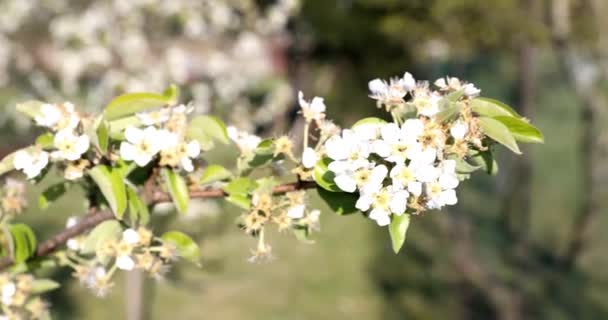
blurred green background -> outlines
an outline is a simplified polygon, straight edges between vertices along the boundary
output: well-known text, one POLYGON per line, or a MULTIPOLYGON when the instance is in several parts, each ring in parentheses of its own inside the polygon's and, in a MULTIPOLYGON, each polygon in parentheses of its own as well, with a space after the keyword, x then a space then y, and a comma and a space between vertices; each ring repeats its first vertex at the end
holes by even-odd
MULTIPOLYGON (((299 10, 290 16, 280 35, 280 45, 272 50, 277 76, 291 84, 292 103, 269 123, 257 124, 254 129, 261 134, 277 134, 288 128, 298 128, 294 99, 297 91, 325 97, 329 116, 345 127, 364 116, 381 115, 367 95, 367 81, 377 77, 401 76, 407 70, 417 78, 433 80, 447 74, 475 83, 485 96, 508 102, 542 129, 547 143, 525 148, 523 157, 499 152, 500 172, 496 178, 478 174, 459 188, 459 204, 453 208, 414 217, 403 251, 393 255, 387 231, 359 215, 337 216, 316 200, 313 205, 323 209, 321 232, 316 235, 314 244, 302 244, 288 234, 271 233, 270 242, 277 259, 264 265, 246 262, 255 241, 241 233, 233 224, 239 209, 222 203, 199 203, 198 214, 181 221, 166 215, 156 216, 158 228, 165 222, 179 226, 197 237, 202 250, 202 269, 180 262, 164 281, 145 280, 143 295, 143 319, 602 319, 608 317, 608 242, 606 208, 608 196, 608 41, 607 26, 608 3, 601 0, 555 0, 549 1, 485 0, 304 0, 299 10)), ((58 319, 138 319, 126 313, 134 299, 134 285, 120 280, 109 297, 99 299, 75 282, 49 297, 58 319)), ((35 223, 42 239, 62 227, 67 216, 82 214, 83 208, 73 206, 79 195, 75 192, 42 213, 33 206, 22 219, 35 223)), ((18 129, 13 120, 6 120, 1 135, 0 150, 8 151, 29 142, 34 135, 18 129)), ((32 86, 20 77, 8 77, 1 97, 7 110, 32 86)), ((237 106, 215 106, 210 108, 231 117, 240 112, 237 106)), ((207 158, 227 161, 225 152, 219 150, 207 158)), ((80 94, 66 93, 64 97, 78 101, 80 94)), ((87 86, 95 86, 95 77, 88 74, 87 86)), ((274 1, 256 1, 261 8, 274 1)), ((59 273, 55 276, 69 278, 69 274, 59 273)))

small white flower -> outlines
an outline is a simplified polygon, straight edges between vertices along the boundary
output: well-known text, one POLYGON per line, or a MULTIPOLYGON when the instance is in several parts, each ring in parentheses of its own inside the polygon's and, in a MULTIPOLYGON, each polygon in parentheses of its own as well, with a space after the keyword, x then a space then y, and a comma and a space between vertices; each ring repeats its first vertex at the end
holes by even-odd
POLYGON ((465 84, 462 88, 464 89, 464 94, 469 97, 475 97, 480 95, 481 90, 475 87, 475 85, 471 83, 467 83, 469 84, 465 84))
POLYGON ((55 136, 54 141, 54 145, 58 150, 53 152, 51 155, 53 158, 69 160, 70 161, 74 161, 78 159, 89 149, 90 143, 88 136, 84 135, 78 136, 73 133, 71 129, 63 129, 58 132, 55 136))
POLYGON ((418 120, 414 120, 407 120, 401 128, 397 125, 393 123, 388 123, 381 128, 381 135, 382 139, 374 141, 372 144, 372 150, 377 154, 386 159, 387 161, 397 163, 403 163, 407 159, 411 159, 415 154, 417 149, 421 149, 421 147, 417 140, 423 129, 423 124, 418 120))
POLYGON ((439 102, 442 98, 437 94, 433 93, 429 94, 425 92, 425 93, 416 95, 413 101, 413 103, 418 110, 418 114, 423 115, 429 117, 433 116, 439 112, 439 102))
POLYGON ((420 196, 422 189, 422 183, 416 180, 417 173, 416 172, 416 167, 411 165, 407 166, 401 162, 391 169, 390 175, 393 187, 397 189, 406 189, 415 196, 420 196))
POLYGON ((368 86, 372 96, 381 96, 385 95, 388 89, 388 85, 383 80, 379 79, 376 79, 369 81, 368 86))
POLYGON ((318 160, 318 156, 314 149, 309 147, 308 147, 304 149, 302 156, 302 163, 303 167, 309 169, 309 168, 313 168, 316 164, 318 160))
POLYGON ((454 123, 450 129, 450 133, 454 139, 458 140, 462 140, 464 138, 468 131, 468 127, 466 123, 462 121, 458 121, 454 123))
POLYGON ((438 78, 434 83, 436 86, 443 90, 447 89, 447 84, 445 78, 438 78))
POLYGON ((229 138, 234 142, 242 153, 249 153, 256 149, 259 144, 262 140, 260 137, 240 131, 234 126, 228 126, 227 130, 229 138))
POLYGON ((168 108, 163 108, 156 111, 147 112, 143 113, 137 113, 136 115, 142 124, 148 126, 154 125, 161 124, 169 120, 170 116, 170 112, 168 108))
POLYGON ((125 136, 127 141, 121 143, 120 148, 120 155, 123 160, 134 161, 138 166, 142 167, 148 164, 157 153, 164 147, 172 143, 173 140, 169 134, 163 132, 164 130, 158 130, 152 126, 147 127, 143 130, 132 126, 128 126, 125 131, 125 136))
POLYGON ((79 251, 80 249, 80 241, 77 240, 79 239, 71 238, 66 242, 67 249, 74 251, 79 251))
POLYGON ((415 89, 416 87, 416 81, 412 75, 408 72, 405 72, 405 73, 402 79, 402 84, 405 90, 407 91, 411 91, 415 89))
POLYGON ((139 233, 135 230, 131 228, 124 230, 122 236, 122 241, 127 244, 131 245, 135 245, 139 243, 141 239, 139 233))
POLYGON ((80 218, 72 216, 67 219, 65 227, 68 228, 72 227, 78 223, 80 218))
POLYGON ((37 115, 34 119, 36 123, 40 126, 51 128, 55 127, 59 122, 63 116, 61 109, 57 106, 53 104, 43 104, 40 108, 41 115, 37 115))
POLYGON ((6 306, 12 305, 11 304, 13 300, 13 296, 15 295, 17 288, 14 282, 10 281, 3 285, 1 289, 2 297, 2 304, 6 306))
POLYGON ((440 174, 437 181, 434 181, 426 184, 426 193, 428 198, 427 207, 431 209, 438 209, 446 205, 453 205, 457 203, 457 197, 454 189, 458 186, 459 182, 455 172, 455 168, 456 164, 455 160, 444 160, 437 169, 440 174))
POLYGON ((23 171, 26 175, 28 179, 34 178, 40 174, 42 170, 46 167, 49 161, 49 155, 47 152, 39 150, 32 150, 28 151, 24 150, 21 150, 16 152, 13 162, 15 169, 23 171))
POLYGON ((324 103, 324 99, 320 97, 315 97, 309 102, 305 100, 303 93, 299 90, 298 95, 299 104, 302 110, 303 115, 307 122, 308 121, 317 120, 321 120, 325 118, 326 107, 324 103))
POLYGON ((288 217, 294 219, 299 219, 304 217, 305 207, 305 205, 304 204, 301 204, 290 207, 289 210, 288 208, 287 215, 288 217))
POLYGON ((389 225, 391 221, 390 217, 389 212, 384 210, 378 209, 374 209, 369 213, 369 218, 375 221, 378 225, 379 226, 385 226, 389 225))
POLYGON ((116 267, 122 270, 124 270, 129 271, 134 269, 135 265, 135 261, 128 255, 121 255, 116 258, 116 267))

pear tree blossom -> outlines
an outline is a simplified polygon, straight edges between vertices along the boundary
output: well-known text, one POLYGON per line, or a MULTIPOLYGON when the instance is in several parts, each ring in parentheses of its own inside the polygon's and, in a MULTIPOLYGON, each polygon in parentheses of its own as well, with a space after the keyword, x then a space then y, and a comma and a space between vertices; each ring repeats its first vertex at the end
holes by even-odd
POLYGON ((371 96, 393 119, 365 118, 348 127, 341 128, 325 114, 327 107, 322 97, 305 100, 302 92, 298 93, 303 123, 302 140, 297 142, 293 133, 264 138, 226 124, 220 119, 209 114, 197 115, 193 104, 178 104, 177 88, 171 87, 162 94, 144 92, 125 94, 108 103, 101 115, 88 114, 69 102, 58 104, 30 101, 16 108, 44 131, 33 145, 16 151, 0 161, 0 175, 19 170, 31 184, 45 180, 46 172, 58 181, 40 194, 38 204, 42 209, 52 210, 54 202, 74 186, 83 187, 87 212, 71 217, 57 236, 39 245, 30 226, 12 221, 27 205, 24 185, 9 179, 0 193, 0 224, 14 241, 1 251, 8 254, 0 262, 0 316, 40 319, 49 311, 38 290, 31 291, 34 284, 44 284, 47 291, 61 285, 49 279, 37 279, 30 273, 16 274, 4 270, 2 265, 51 260, 53 266, 70 269, 75 279, 99 297, 111 293, 118 272, 137 270, 161 280, 178 260, 187 260, 199 265, 201 258, 197 240, 176 229, 157 235, 149 227, 150 221, 173 212, 181 216, 202 208, 197 201, 222 198, 237 212, 237 226, 256 241, 250 261, 258 263, 274 259, 270 228, 292 235, 306 243, 311 243, 314 233, 320 231, 321 210, 310 205, 309 189, 314 189, 331 210, 341 215, 359 213, 380 227, 387 227, 396 253, 402 247, 409 220, 432 210, 439 210, 459 203, 457 189, 476 169, 491 172, 492 149, 500 143, 516 153, 520 152, 517 142, 543 141, 541 132, 517 115, 496 117, 498 110, 505 114, 505 107, 478 96, 480 92, 474 85, 453 77, 436 80, 435 89, 406 72, 402 77, 389 80, 376 79, 369 83, 371 96), (225 166, 213 162, 215 149, 237 160, 225 166))

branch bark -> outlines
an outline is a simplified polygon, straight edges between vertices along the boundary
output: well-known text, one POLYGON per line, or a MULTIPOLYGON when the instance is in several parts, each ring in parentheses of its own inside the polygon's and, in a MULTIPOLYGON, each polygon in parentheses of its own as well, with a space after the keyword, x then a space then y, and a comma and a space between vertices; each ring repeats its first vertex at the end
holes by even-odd
MULTIPOLYGON (((96 208, 90 208, 88 214, 75 225, 65 229, 50 238, 39 244, 36 251, 35 257, 39 257, 46 256, 54 252, 70 239, 84 233, 102 222, 114 218, 114 214, 109 210, 99 210, 96 208)), ((278 195, 294 191, 314 188, 318 185, 313 181, 295 181, 297 182, 287 183, 273 187, 273 194, 278 195)), ((229 195, 221 189, 205 189, 190 192, 190 198, 201 199, 223 198, 229 195)), ((156 191, 151 200, 151 204, 171 201, 170 195, 161 191, 156 191)), ((0 271, 12 266, 15 263, 11 257, 5 257, 0 260, 0 271)))

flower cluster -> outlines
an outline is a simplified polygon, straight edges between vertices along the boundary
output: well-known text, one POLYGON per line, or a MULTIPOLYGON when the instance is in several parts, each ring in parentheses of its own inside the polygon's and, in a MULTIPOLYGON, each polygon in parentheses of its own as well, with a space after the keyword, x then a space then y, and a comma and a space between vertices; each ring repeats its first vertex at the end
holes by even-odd
MULTIPOLYGON (((116 270, 123 270, 128 271, 137 269, 145 271, 153 278, 161 279, 169 269, 170 263, 176 261, 179 256, 177 249, 173 244, 156 237, 146 228, 140 227, 136 229, 130 228, 123 231, 120 237, 110 237, 98 243, 95 249, 95 256, 89 260, 82 258, 87 250, 84 246, 84 239, 70 239, 67 244, 69 251, 65 254, 63 263, 74 269, 74 275, 85 286, 93 290, 100 296, 104 296, 113 286, 112 277, 116 270)), ((73 225, 74 219, 68 220, 68 226, 73 225)))
POLYGON ((67 102, 62 104, 42 104, 39 109, 39 113, 34 118, 36 124, 49 130, 53 135, 52 145, 48 148, 50 152, 43 150, 41 146, 35 146, 25 150, 21 150, 16 153, 14 159, 14 167, 24 172, 29 180, 35 178, 48 166, 50 160, 59 161, 65 161, 66 165, 65 178, 72 180, 82 177, 82 172, 87 163, 82 157, 90 148, 90 140, 88 136, 83 133, 84 128, 83 121, 87 121, 76 112, 73 104, 67 102))
POLYGON ((364 212, 369 212, 369 217, 382 227, 391 223, 391 215, 402 215, 406 213, 418 213, 430 209, 437 209, 458 203, 455 189, 459 183, 459 177, 456 170, 457 162, 465 156, 471 146, 483 149, 481 143, 482 135, 468 105, 469 99, 478 95, 480 91, 472 84, 463 84, 456 78, 441 79, 435 82, 439 90, 431 90, 427 82, 416 82, 410 73, 405 73, 404 78, 385 81, 377 79, 370 82, 371 97, 393 114, 395 122, 374 121, 361 123, 329 138, 324 144, 326 156, 331 160, 327 168, 335 175, 334 182, 340 190, 350 193, 358 192, 359 197, 355 207, 364 212), (462 111, 452 118, 442 119, 441 112, 449 102, 462 104, 462 111), (459 95, 454 101, 447 101, 454 92, 459 95), (405 118, 398 116, 408 112, 415 117, 405 118))
POLYGON ((306 191, 293 191, 282 196, 274 197, 266 192, 258 192, 253 195, 252 204, 252 208, 241 217, 241 224, 243 229, 248 233, 254 235, 258 235, 258 247, 254 250, 250 262, 260 262, 272 258, 271 246, 266 243, 263 235, 265 226, 271 223, 276 225, 279 231, 283 231, 292 228, 298 237, 301 232, 304 240, 311 232, 320 230, 319 223, 320 211, 316 209, 308 210, 306 206, 306 191))
POLYGON ((146 166, 157 154, 160 154, 160 164, 176 168, 180 168, 191 173, 194 169, 192 160, 199 156, 200 152, 200 146, 197 140, 186 140, 187 118, 187 114, 193 110, 185 105, 181 105, 174 107, 169 107, 151 112, 136 114, 145 128, 141 129, 134 126, 126 127, 125 134, 126 141, 122 142, 120 146, 120 155, 123 160, 133 161, 140 167, 146 166))
POLYGON ((19 319, 47 319, 49 316, 48 305, 35 293, 40 290, 33 276, 25 274, 12 275, 8 273, 0 273, 0 307, 1 305, 0 316, 0 320, 19 319))
POLYGON ((27 204, 25 196, 25 184, 21 181, 9 178, 5 182, 4 186, 0 192, 0 198, 1 204, 0 217, 3 219, 7 219, 15 216, 19 214, 23 211, 27 204))

